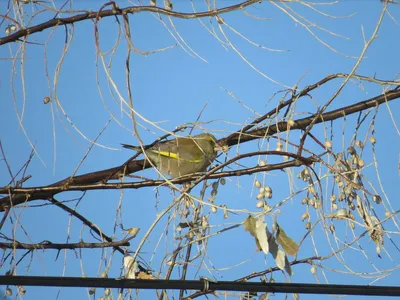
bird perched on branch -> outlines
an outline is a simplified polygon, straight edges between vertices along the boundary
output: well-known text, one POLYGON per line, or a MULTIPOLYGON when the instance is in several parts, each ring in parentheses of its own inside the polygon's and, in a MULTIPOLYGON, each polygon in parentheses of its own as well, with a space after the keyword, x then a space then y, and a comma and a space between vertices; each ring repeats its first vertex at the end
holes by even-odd
MULTIPOLYGON (((216 142, 216 138, 211 134, 204 133, 195 136, 179 137, 163 142, 158 143, 150 148, 144 150, 145 155, 156 167, 159 171, 173 177, 177 177, 192 173, 205 171, 209 165, 213 162, 217 155, 217 151, 219 147, 216 142)), ((142 152, 142 148, 141 147, 122 144, 122 147, 142 152)))

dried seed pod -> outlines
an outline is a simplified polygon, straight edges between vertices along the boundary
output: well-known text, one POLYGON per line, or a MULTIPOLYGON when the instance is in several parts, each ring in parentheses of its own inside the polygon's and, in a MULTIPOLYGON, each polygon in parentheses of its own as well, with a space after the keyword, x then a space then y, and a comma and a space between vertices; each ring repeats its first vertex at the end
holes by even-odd
POLYGON ((341 193, 339 196, 339 200, 340 202, 346 199, 346 194, 345 193, 341 193))
POLYGON ((363 148, 364 146, 363 142, 359 140, 356 140, 355 145, 360 148, 363 148))
POLYGON ((52 99, 48 96, 46 96, 46 98, 45 96, 43 100, 44 104, 48 104, 51 100, 52 99))
POLYGON ((295 125, 295 123, 293 119, 289 119, 287 123, 289 127, 291 127, 295 125))
POLYGON ((263 208, 264 206, 264 202, 265 201, 261 200, 257 202, 256 207, 259 208, 263 208))
POLYGON ((312 265, 312 267, 310 269, 311 274, 316 275, 317 271, 316 267, 314 266, 316 265, 312 265))
POLYGON ((374 195, 373 197, 373 201, 377 204, 380 204, 382 202, 382 198, 378 195, 374 195))
POLYGON ((356 151, 354 147, 353 146, 349 146, 351 147, 348 147, 347 151, 351 156, 352 154, 352 156, 356 154, 356 151))
POLYGON ((331 232, 332 233, 336 232, 335 231, 335 227, 332 223, 329 227, 329 229, 331 232))
POLYGON ((206 216, 202 216, 201 221, 201 226, 203 230, 207 228, 208 228, 209 224, 208 222, 208 218, 206 216))
POLYGON ((278 142, 276 146, 275 151, 283 151, 283 144, 280 142, 278 142))
POLYGON ((342 208, 338 210, 336 214, 336 217, 339 218, 345 218, 349 217, 349 214, 346 208, 342 208))
POLYGON ((272 188, 268 186, 265 186, 263 189, 265 193, 272 193, 272 188))
POLYGON ((265 194, 262 192, 261 192, 257 194, 256 197, 257 200, 261 200, 265 198, 265 194))
POLYGON ((308 192, 314 195, 316 194, 315 188, 314 185, 310 184, 308 186, 308 192))
POLYGON ((259 161, 259 166, 261 166, 262 167, 267 165, 266 161, 262 160, 259 161))
POLYGON ((256 188, 260 188, 261 186, 261 184, 259 180, 255 180, 254 184, 256 188))
POLYGON ((170 10, 174 9, 173 8, 173 5, 171 1, 167 0, 164 0, 165 9, 170 10))
POLYGON ((25 295, 26 294, 26 290, 23 286, 19 285, 17 286, 18 290, 18 293, 22 295, 25 295))
POLYGON ((301 217, 302 221, 303 221, 309 218, 309 214, 306 212, 307 213, 303 213, 301 217))
POLYGON ((225 178, 221 178, 220 181, 221 185, 225 185, 226 183, 226 182, 225 178))
POLYGON ((219 183, 216 181, 217 182, 213 182, 212 185, 212 189, 217 190, 218 188, 219 183))
POLYGON ((332 209, 335 210, 339 209, 338 208, 337 204, 335 203, 332 204, 332 209))
POLYGON ((330 201, 332 202, 336 202, 337 197, 335 196, 337 195, 333 194, 330 196, 330 201))
POLYGON ((308 204, 309 198, 305 197, 306 198, 303 198, 301 202, 303 205, 308 204))
POLYGON ((364 167, 365 164, 364 160, 360 159, 359 158, 357 163, 360 168, 364 167))
POLYGON ((307 222, 305 226, 306 229, 309 230, 310 230, 312 226, 311 222, 307 222))
POLYGON ((355 193, 354 192, 350 192, 348 198, 346 199, 350 202, 352 202, 353 201, 355 197, 355 193))
POLYGON ((328 140, 328 141, 325 142, 325 146, 327 149, 331 149, 332 147, 332 142, 328 140))
POLYGON ((376 142, 376 138, 373 136, 371 136, 369 140, 372 145, 374 145, 376 142))

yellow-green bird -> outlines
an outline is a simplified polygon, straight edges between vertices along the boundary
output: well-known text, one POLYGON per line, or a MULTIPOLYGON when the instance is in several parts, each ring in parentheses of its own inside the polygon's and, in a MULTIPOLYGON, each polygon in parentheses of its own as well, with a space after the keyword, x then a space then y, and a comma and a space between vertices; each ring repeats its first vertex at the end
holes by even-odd
MULTIPOLYGON (((216 143, 217 139, 211 134, 205 133, 194 136, 180 137, 163 142, 161 142, 145 150, 144 151, 147 157, 156 167, 159 171, 172 177, 177 177, 192 173, 205 171, 209 165, 213 162, 217 155, 217 151, 218 147, 216 143)), ((141 147, 122 144, 123 147, 141 152, 142 151, 141 147)))

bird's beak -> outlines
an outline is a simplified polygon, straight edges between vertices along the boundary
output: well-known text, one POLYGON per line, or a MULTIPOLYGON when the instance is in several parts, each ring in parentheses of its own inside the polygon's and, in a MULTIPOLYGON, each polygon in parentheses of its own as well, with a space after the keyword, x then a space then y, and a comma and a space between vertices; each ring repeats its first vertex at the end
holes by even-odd
POLYGON ((214 150, 217 151, 221 151, 225 153, 226 152, 230 149, 229 148, 227 145, 220 146, 222 145, 216 144, 215 145, 214 150))

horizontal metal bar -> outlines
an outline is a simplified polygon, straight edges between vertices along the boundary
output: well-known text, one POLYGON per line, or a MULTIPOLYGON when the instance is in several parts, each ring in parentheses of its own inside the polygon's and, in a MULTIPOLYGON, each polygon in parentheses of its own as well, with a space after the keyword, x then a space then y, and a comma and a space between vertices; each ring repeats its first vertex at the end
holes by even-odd
POLYGON ((29 276, 0 276, 0 285, 44 286, 73 287, 94 287, 136 289, 157 289, 202 290, 207 289, 213 290, 260 292, 278 293, 321 294, 352 295, 391 296, 400 296, 400 287, 396 286, 379 286, 357 285, 316 284, 292 283, 273 283, 251 282, 219 281, 195 280, 154 280, 106 278, 57 277, 29 276))

